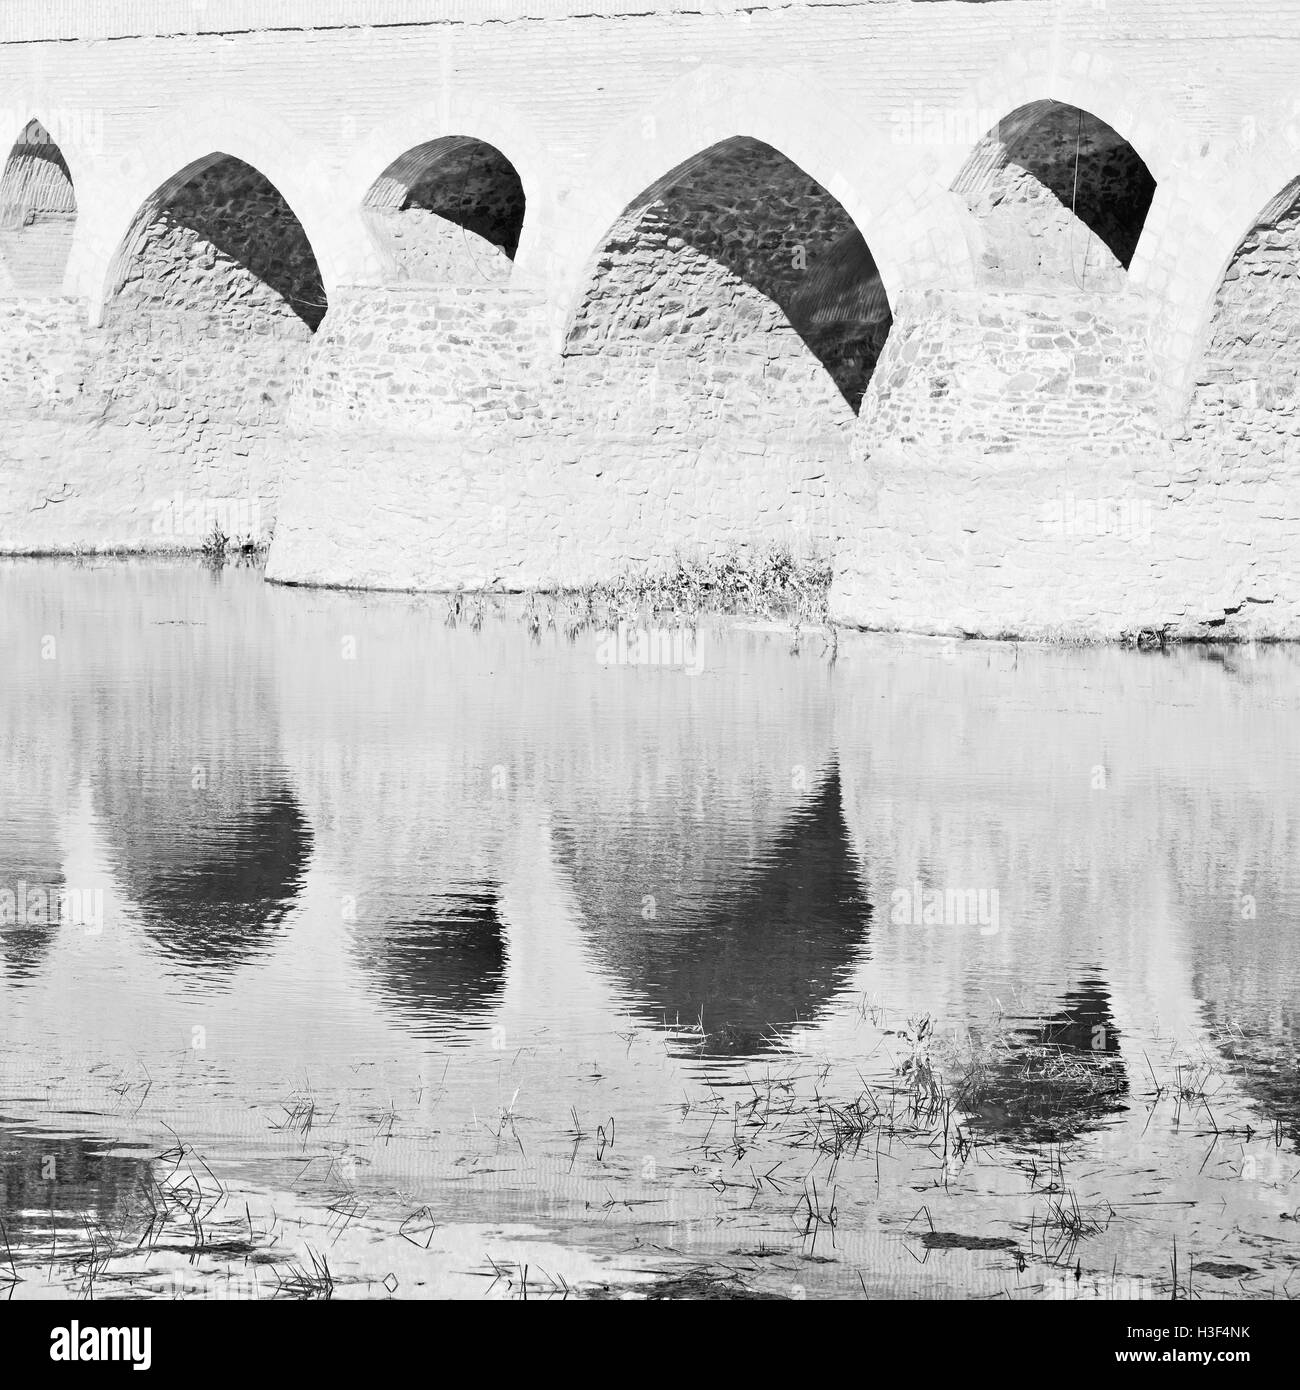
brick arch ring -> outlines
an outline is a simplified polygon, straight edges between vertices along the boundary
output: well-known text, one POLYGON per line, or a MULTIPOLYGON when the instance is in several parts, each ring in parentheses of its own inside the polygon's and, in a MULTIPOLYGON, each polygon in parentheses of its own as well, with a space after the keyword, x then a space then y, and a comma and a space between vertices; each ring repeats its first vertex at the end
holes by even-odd
POLYGON ((631 209, 653 197, 667 177, 729 138, 748 137, 769 145, 822 185, 844 208, 868 244, 893 307, 905 293, 944 284, 973 284, 969 242, 962 224, 960 202, 931 176, 931 170, 878 126, 861 123, 842 108, 780 72, 748 72, 742 76, 707 67, 670 86, 655 103, 631 114, 609 134, 587 165, 578 170, 549 269, 555 304, 563 310, 565 332, 586 291, 592 265, 614 224, 631 209))
MULTIPOLYGON (((535 123, 504 103, 461 91, 450 91, 440 98, 377 124, 346 153, 338 190, 346 206, 358 214, 369 191, 390 168, 419 147, 443 140, 462 139, 480 142, 496 149, 513 167, 524 189, 525 207, 522 234, 515 258, 517 276, 531 276, 555 217, 556 179, 545 145, 534 133, 535 123)), ((362 243, 352 248, 348 272, 353 283, 374 283, 379 266, 367 230, 361 229, 362 243)))
POLYGON ((117 167, 99 171, 102 197, 78 224, 69 276, 89 302, 91 322, 98 322, 149 219, 187 181, 224 155, 236 158, 253 167, 275 187, 301 225, 315 257, 328 297, 342 284, 348 262, 349 230, 338 218, 330 161, 277 118, 253 115, 244 107, 171 112, 159 125, 174 132, 125 157, 117 167))

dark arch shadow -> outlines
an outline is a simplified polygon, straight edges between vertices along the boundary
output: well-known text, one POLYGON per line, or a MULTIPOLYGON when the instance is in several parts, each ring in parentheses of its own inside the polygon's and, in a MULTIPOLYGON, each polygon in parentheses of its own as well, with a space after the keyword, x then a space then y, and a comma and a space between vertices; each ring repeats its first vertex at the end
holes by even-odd
POLYGON ((775 1045, 791 1026, 814 1023, 848 984, 867 947, 871 908, 862 893, 843 816, 838 769, 831 769, 805 804, 796 810, 755 861, 744 866, 710 865, 730 886, 711 901, 692 896, 689 884, 677 884, 682 897, 664 905, 652 921, 642 919, 642 895, 662 872, 636 873, 633 851, 625 845, 626 861, 607 862, 570 827, 557 830, 556 840, 600 956, 614 974, 641 997, 643 1016, 673 1033, 698 1025, 702 1031, 683 1045, 692 1052, 712 1056, 750 1055, 775 1045))
POLYGON ((0 252, 14 290, 20 293, 57 294, 61 291, 75 227, 77 206, 71 174, 61 150, 43 125, 35 118, 29 122, 11 150, 0 178, 0 252))
POLYGON ((852 410, 858 411, 893 321, 888 299, 868 245, 844 208, 829 192, 773 147, 748 136, 721 142, 682 164, 644 191, 615 223, 593 260, 584 297, 568 333, 567 355, 594 350, 610 341, 612 330, 638 332, 650 328, 686 337, 710 324, 710 305, 692 297, 692 278, 697 278, 701 258, 774 303, 823 366, 852 410))
POLYGON ((361 897, 352 948, 382 1001, 418 1032, 437 1031, 450 1024, 469 1021, 497 1006, 504 991, 507 966, 506 934, 499 914, 497 890, 488 884, 479 889, 443 893, 416 901, 411 895, 375 893, 361 897))
POLYGON ((501 250, 508 259, 514 259, 522 231, 526 202, 522 181, 510 160, 496 147, 471 137, 445 137, 416 146, 393 161, 370 189, 363 205, 370 211, 383 214, 427 213, 501 250))
POLYGON ((17 986, 28 984, 38 975, 61 924, 59 901, 66 888, 61 869, 52 860, 12 856, 12 851, 0 868, 0 893, 4 901, 0 909, 0 958, 6 983, 17 986))
POLYGON ((1294 1152, 1300 1152, 1300 1018, 1292 1008, 1285 1009, 1278 1028, 1245 1011, 1228 1013, 1207 1002, 1202 1005, 1203 1017, 1213 1034, 1227 1071, 1269 1124, 1286 1137, 1294 1152))
POLYGON ((16 1260, 39 1251, 48 1261, 52 1237, 67 1250, 89 1243, 88 1229, 135 1234, 135 1218, 142 1227, 152 1179, 152 1165, 149 1160, 115 1154, 109 1141, 97 1138, 48 1134, 0 1117, 0 1215, 16 1260))
POLYGON ((1261 927, 1256 918, 1225 926, 1225 915, 1193 902, 1186 913, 1194 952, 1192 983, 1202 1021, 1222 1062, 1222 1070, 1252 1105, 1279 1144, 1284 1136, 1293 1154, 1300 1151, 1300 979, 1297 975, 1297 948, 1285 916, 1261 927))
POLYGON ((302 225, 275 186, 253 166, 218 151, 190 165, 156 191, 142 208, 114 264, 113 287, 118 297, 137 294, 154 304, 167 301, 169 287, 182 293, 176 307, 184 308, 184 276, 204 259, 217 261, 206 273, 213 274, 221 263, 240 269, 273 292, 283 304, 314 333, 325 316, 328 305, 319 266, 302 225))
POLYGON ((151 798, 137 792, 102 795, 104 814, 113 824, 119 877, 140 915, 146 933, 167 957, 188 967, 228 970, 267 951, 300 892, 312 846, 311 832, 294 795, 285 787, 271 786, 238 811, 203 822, 179 814, 173 819, 151 808, 151 798))
POLYGON ((61 896, 65 891, 59 836, 52 811, 46 807, 37 810, 30 806, 7 816, 0 848, 0 958, 4 964, 4 978, 9 984, 20 986, 31 982, 39 973, 60 928, 66 907, 61 908, 61 896))
POLYGON ((1051 196, 1060 208, 1078 218, 1108 249, 1120 267, 1127 271, 1138 246, 1157 185, 1141 156, 1119 133, 1098 118, 1078 108, 1050 100, 1029 103, 1005 118, 979 143, 953 185, 978 215, 984 217, 999 208, 1029 208, 1036 190, 1051 196))
POLYGON ((991 1058, 978 1063, 957 1089, 958 1103, 967 1111, 972 1127, 1002 1138, 1034 1144, 1069 1141, 1105 1122, 1108 1117, 1124 1108, 1129 1085, 1107 986, 1099 975, 1085 979, 1062 999, 1056 1013, 1012 1029, 991 1058))

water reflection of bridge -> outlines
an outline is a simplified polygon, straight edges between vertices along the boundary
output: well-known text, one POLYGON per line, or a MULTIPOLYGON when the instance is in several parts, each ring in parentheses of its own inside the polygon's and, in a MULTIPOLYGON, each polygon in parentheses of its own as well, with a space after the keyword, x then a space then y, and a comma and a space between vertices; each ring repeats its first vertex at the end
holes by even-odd
MULTIPOLYGON (((607 669, 555 636, 532 648, 512 623, 448 631, 440 606, 222 585, 185 570, 164 590, 112 569, 59 572, 66 584, 61 685, 32 665, 3 709, 5 751, 31 787, 4 852, 3 873, 68 881, 69 808, 86 782, 105 869, 146 962, 255 994, 263 965, 311 969, 375 1006, 385 1026, 450 1037, 478 1028, 633 1014, 646 1027, 702 1024, 704 1053, 749 1053, 794 1023, 854 1046, 839 999, 868 992, 896 1010, 963 1025, 1002 1012, 1074 1044, 1070 1029, 1104 1029, 1103 1050, 1131 1070, 1126 1040, 1154 1032, 1213 1048, 1264 1114, 1298 1128, 1296 944, 1295 657, 1274 651, 1238 668, 1198 657, 971 649, 950 662, 935 648, 845 642, 834 672, 762 634, 736 634, 702 674, 607 669), (915 883, 1000 892, 1000 931, 897 923, 885 908, 895 887, 915 883), (357 659, 341 657, 340 636, 357 636, 357 659)), ((3 936, 5 981, 35 989, 60 950, 57 932, 3 936)), ((9 577, 19 646, 49 626, 46 571, 9 577)))

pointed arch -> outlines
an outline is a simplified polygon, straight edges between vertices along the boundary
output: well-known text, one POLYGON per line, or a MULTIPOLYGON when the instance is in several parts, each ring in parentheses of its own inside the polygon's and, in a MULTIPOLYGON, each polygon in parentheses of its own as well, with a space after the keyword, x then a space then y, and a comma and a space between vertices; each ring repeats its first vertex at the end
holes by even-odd
POLYGON ((76 226, 77 204, 71 173, 59 146, 39 119, 33 118, 23 128, 9 154, 0 179, 0 291, 18 295, 58 295, 62 290, 76 226))
POLYGON ((1220 414, 1226 404, 1234 411, 1238 430, 1246 425, 1245 410, 1262 412, 1280 432, 1289 433, 1289 418, 1300 398, 1300 178, 1291 179, 1261 210, 1221 269, 1210 307, 1203 314, 1193 378, 1194 392, 1212 414, 1220 414))
POLYGON ((952 190, 964 199, 978 226, 980 282, 997 287, 1108 291, 1122 288, 1137 249, 1157 186, 1142 157, 1118 131, 1087 110, 1048 97, 1024 104, 1001 119, 976 146, 955 178, 952 190))
POLYGON ((867 243, 840 201, 776 148, 749 136, 732 136, 694 155, 645 188, 618 217, 589 263, 586 291, 567 328, 566 356, 633 352, 650 343, 658 353, 670 345, 695 359, 720 349, 748 359, 753 370, 773 363, 777 377, 803 352, 820 364, 851 409, 857 412, 892 322, 888 295, 867 243))
POLYGON ((612 129, 586 169, 557 222, 552 273, 568 317, 588 287, 591 251, 650 183, 719 143, 742 135, 772 146, 807 174, 842 205, 867 240, 891 304, 897 305, 903 296, 942 286, 969 286, 972 282, 965 210, 947 188, 952 176, 942 177, 942 151, 908 141, 895 123, 875 121, 777 68, 738 70, 705 64, 663 89, 658 98, 612 129))
POLYGON ((421 143, 395 158, 370 187, 363 204, 370 233, 385 264, 385 278, 402 281, 489 283, 508 280, 522 233, 526 201, 522 180, 511 161, 496 146, 470 136, 444 136, 421 143))
POLYGON ((268 180, 302 229, 315 258, 328 297, 350 281, 351 267, 365 238, 356 207, 341 197, 327 151, 299 134, 273 110, 242 103, 205 101, 161 111, 153 124, 154 138, 145 139, 114 167, 111 178, 95 178, 93 209, 89 195, 73 254, 77 290, 88 298, 91 321, 98 324, 120 286, 126 251, 141 230, 143 216, 217 155, 237 159, 268 180))
POLYGON ((188 164, 147 197, 110 265, 109 296, 214 316, 226 311, 261 331, 296 320, 314 333, 328 306, 320 268, 303 226, 276 187, 257 168, 234 156, 215 150, 188 164))

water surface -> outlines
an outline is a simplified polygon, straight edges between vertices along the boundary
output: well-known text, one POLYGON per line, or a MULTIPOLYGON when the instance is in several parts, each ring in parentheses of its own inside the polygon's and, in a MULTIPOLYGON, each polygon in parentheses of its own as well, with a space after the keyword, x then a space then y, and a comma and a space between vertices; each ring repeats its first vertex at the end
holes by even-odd
POLYGON ((490 605, 481 621, 449 622, 446 599, 277 589, 252 569, 173 562, 42 562, 0 568, 0 785, 5 833, 0 843, 0 1044, 0 1296, 530 1296, 639 1291, 689 1270, 719 1286, 801 1297, 1138 1297, 1278 1296, 1294 1290, 1300 1130, 1300 657, 1291 649, 1069 650, 786 631, 767 624, 706 620, 678 665, 609 664, 609 645, 542 600, 537 634, 517 604, 490 605))

